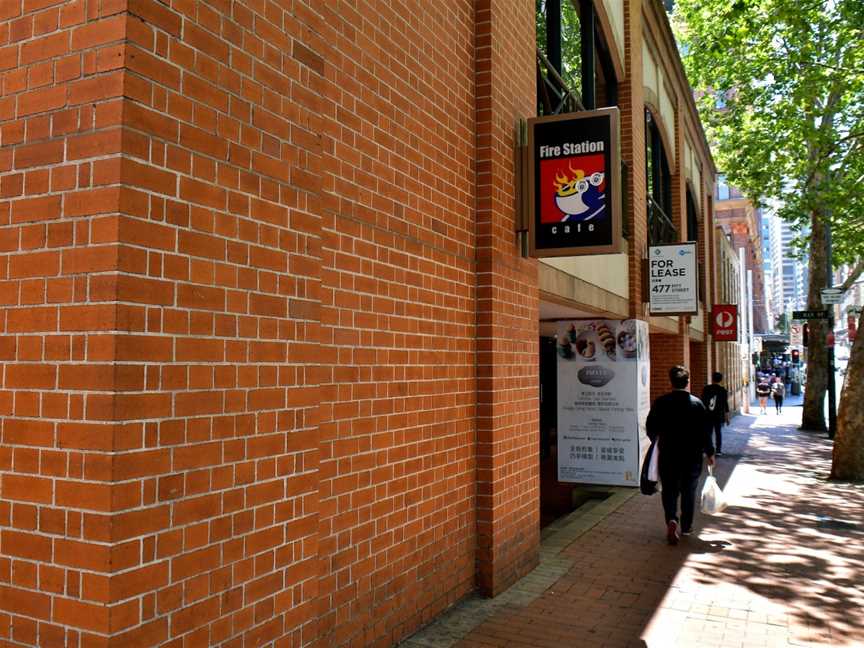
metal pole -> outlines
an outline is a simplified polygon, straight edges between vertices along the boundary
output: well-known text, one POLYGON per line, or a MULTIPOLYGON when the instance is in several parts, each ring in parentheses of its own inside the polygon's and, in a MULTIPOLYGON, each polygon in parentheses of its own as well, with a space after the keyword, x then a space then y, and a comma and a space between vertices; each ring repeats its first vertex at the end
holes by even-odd
MULTIPOLYGON (((834 347, 832 343, 827 349, 828 359, 828 438, 833 439, 836 432, 837 421, 834 347)), ((833 287, 832 236, 830 223, 826 223, 826 236, 827 288, 833 287)), ((828 307, 830 315, 828 321, 829 335, 833 336, 834 330, 834 306, 831 304, 823 305, 828 307)))
POLYGON ((580 0, 580 45, 582 76, 582 102, 586 110, 592 110, 596 108, 595 80, 595 12, 592 0, 580 0))
POLYGON ((749 335, 749 328, 747 322, 749 311, 747 303, 747 289, 746 278, 747 272, 745 254, 745 249, 741 246, 738 250, 739 264, 739 317, 741 324, 741 344, 744 349, 742 361, 742 372, 747 382, 747 403, 752 403, 755 397, 755 387, 753 378, 755 370, 752 359, 752 341, 749 335))
POLYGON ((546 56, 549 62, 556 71, 563 76, 562 65, 562 50, 561 27, 562 20, 561 5, 561 0, 546 0, 545 8, 546 18, 546 56))

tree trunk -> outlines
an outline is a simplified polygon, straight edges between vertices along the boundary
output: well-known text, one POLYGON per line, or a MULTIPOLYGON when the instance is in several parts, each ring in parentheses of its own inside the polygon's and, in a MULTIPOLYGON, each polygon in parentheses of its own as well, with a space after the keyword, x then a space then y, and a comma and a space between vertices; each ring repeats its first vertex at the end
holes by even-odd
MULTIPOLYGON (((825 394, 827 389, 828 367, 826 343, 828 320, 810 320, 807 354, 807 373, 801 429, 823 431, 827 429, 825 419, 825 394)), ((820 212, 814 211, 811 215, 811 231, 809 257, 808 309, 822 310, 821 290, 826 287, 828 264, 826 252, 826 229, 820 212)))
POLYGON ((864 311, 858 320, 858 332, 848 362, 838 416, 837 431, 834 441, 831 479, 853 481, 864 481, 864 334, 861 330, 864 325, 864 311))

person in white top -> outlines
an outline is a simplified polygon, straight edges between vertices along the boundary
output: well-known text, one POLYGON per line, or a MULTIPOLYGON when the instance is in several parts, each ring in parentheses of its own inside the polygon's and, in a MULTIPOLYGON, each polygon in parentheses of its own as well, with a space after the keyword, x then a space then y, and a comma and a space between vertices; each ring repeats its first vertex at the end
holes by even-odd
POLYGON ((776 376, 771 386, 771 393, 773 397, 777 414, 781 414, 783 402, 785 395, 785 386, 782 379, 778 376, 776 376))

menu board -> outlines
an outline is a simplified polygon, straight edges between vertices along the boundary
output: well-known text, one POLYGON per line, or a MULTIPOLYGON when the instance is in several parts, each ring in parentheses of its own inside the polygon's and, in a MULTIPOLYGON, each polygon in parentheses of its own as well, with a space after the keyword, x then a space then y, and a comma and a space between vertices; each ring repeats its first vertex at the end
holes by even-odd
POLYGON ((614 320, 597 319, 559 321, 557 329, 558 375, 558 414, 557 421, 558 481, 638 487, 641 460, 648 446, 645 423, 650 405, 650 391, 649 340, 647 323, 639 320, 614 320))

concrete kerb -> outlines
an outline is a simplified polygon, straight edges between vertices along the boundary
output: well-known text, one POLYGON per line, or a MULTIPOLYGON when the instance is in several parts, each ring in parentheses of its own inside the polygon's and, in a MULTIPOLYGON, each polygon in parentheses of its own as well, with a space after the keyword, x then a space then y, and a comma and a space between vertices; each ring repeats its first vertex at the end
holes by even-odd
POLYGON ((538 566, 503 593, 492 599, 481 597, 475 593, 467 596, 455 604, 418 632, 399 643, 400 648, 449 648, 503 607, 526 607, 564 576, 573 565, 573 560, 559 556, 561 552, 578 538, 601 522, 639 492, 637 488, 604 487, 600 490, 612 494, 604 500, 590 500, 571 513, 550 524, 542 531, 538 566))

